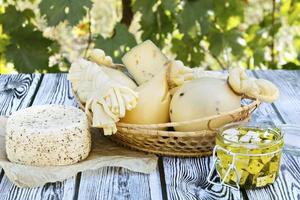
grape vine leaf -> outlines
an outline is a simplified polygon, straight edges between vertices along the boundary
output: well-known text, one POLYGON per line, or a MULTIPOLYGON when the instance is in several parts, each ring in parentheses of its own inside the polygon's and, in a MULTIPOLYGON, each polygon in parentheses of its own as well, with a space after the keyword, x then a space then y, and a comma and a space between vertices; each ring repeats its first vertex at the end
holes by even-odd
POLYGON ((176 9, 180 2, 180 0, 163 0, 161 3, 162 7, 166 10, 171 11, 169 12, 173 13, 177 10, 176 9))
POLYGON ((7 6, 9 7, 5 8, 5 12, 0 15, 0 23, 2 26, 4 32, 9 34, 10 33, 15 31, 21 27, 22 27, 23 24, 27 23, 34 17, 34 13, 31 10, 27 9, 22 12, 17 11, 14 6, 7 6))
POLYGON ((208 11, 211 10, 213 5, 211 0, 201 0, 199 1, 196 0, 192 1, 185 1, 185 4, 182 11, 177 15, 178 27, 181 33, 188 33, 193 29, 197 21, 200 25, 201 29, 201 34, 206 34, 209 32, 210 26, 210 20, 208 15, 208 11))
POLYGON ((137 44, 135 39, 133 35, 129 32, 126 26, 126 25, 118 23, 115 28, 115 30, 114 35, 110 38, 106 39, 101 36, 97 36, 99 37, 95 39, 95 48, 99 48, 103 50, 110 56, 114 59, 114 62, 121 63, 121 57, 125 54, 128 49, 136 45, 137 44))
POLYGON ((219 26, 220 26, 225 30, 228 25, 229 19, 232 17, 237 17, 241 19, 239 20, 243 20, 244 14, 245 1, 235 0, 225 0, 221 3, 218 1, 213 1, 214 7, 213 11, 214 9, 215 14, 217 17, 216 21, 217 21, 219 26))
POLYGON ((81 1, 75 0, 42 0, 40 4, 39 5, 40 10, 42 15, 45 15, 46 19, 47 19, 48 25, 53 26, 57 25, 60 22, 66 20, 71 24, 69 25, 76 25, 87 13, 87 9, 91 8, 92 4, 91 0, 79 0, 81 1))
POLYGON ((133 2, 132 7, 133 11, 135 12, 139 11, 142 15, 140 22, 141 28, 143 31, 142 36, 142 40, 150 39, 151 40, 160 47, 163 47, 165 43, 164 43, 168 33, 170 33, 174 30, 175 24, 175 18, 170 9, 175 9, 176 5, 176 2, 173 2, 173 6, 169 0, 163 1, 160 5, 157 0, 151 0, 141 1, 137 0, 133 2), (167 9, 171 14, 169 15, 166 13, 167 9))
POLYGON ((202 49, 201 49, 199 45, 190 45, 192 44, 199 43, 201 38, 200 37, 196 38, 194 38, 190 37, 187 33, 181 38, 172 38, 172 46, 171 51, 177 55, 176 59, 183 61, 186 66, 194 67, 199 66, 199 65, 204 59, 204 53, 202 49))
POLYGON ((43 37, 42 32, 39 31, 31 24, 30 19, 34 16, 32 12, 28 10, 25 10, 21 12, 16 10, 14 7, 10 6, 6 8, 5 13, 0 15, 0 24, 2 24, 3 32, 8 35, 9 39, 9 43, 6 47, 5 56, 8 61, 14 63, 16 69, 20 72, 31 73, 37 70, 38 71, 46 70, 48 67, 48 61, 49 53, 48 48, 52 43, 52 41, 43 37))

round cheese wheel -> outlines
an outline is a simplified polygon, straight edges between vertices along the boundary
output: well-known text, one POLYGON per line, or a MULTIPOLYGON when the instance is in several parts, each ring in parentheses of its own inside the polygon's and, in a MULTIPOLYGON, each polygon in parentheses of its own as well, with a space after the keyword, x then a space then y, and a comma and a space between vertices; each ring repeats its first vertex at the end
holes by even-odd
POLYGON ((89 131, 88 120, 84 112, 75 107, 58 105, 42 105, 40 106, 35 106, 23 109, 14 113, 8 118, 6 128, 6 150, 8 159, 12 162, 28 165, 41 166, 68 165, 81 161, 87 157, 91 149, 91 136, 89 131))
MULTIPOLYGON (((235 94, 230 88, 225 80, 216 78, 206 77, 194 80, 185 84, 176 91, 171 101, 170 108, 170 118, 172 122, 190 121, 191 120, 217 115, 221 113, 230 111, 239 108, 241 105, 241 96, 235 94)), ((198 131, 200 130, 217 128, 233 120, 229 117, 224 117, 216 120, 213 120, 209 123, 206 121, 199 122, 192 124, 181 126, 173 127, 178 131, 198 131)))

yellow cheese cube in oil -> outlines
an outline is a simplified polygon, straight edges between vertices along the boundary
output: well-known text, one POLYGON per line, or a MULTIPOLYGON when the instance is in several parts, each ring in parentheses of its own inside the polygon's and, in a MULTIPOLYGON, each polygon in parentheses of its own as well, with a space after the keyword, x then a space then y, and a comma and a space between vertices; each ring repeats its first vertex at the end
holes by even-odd
POLYGON ((251 174, 255 174, 259 173, 264 166, 265 165, 257 160, 251 160, 248 167, 247 166, 247 171, 251 174))

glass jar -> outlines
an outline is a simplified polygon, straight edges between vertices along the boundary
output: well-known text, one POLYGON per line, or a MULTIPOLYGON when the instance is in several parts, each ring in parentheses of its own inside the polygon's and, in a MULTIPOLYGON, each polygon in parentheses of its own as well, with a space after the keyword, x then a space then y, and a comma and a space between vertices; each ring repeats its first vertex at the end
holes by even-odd
MULTIPOLYGON (((221 180, 220 184, 229 186, 237 189, 242 188, 247 188, 262 187, 274 182, 278 175, 280 167, 281 154, 283 145, 283 134, 281 130, 271 125, 265 124, 233 123, 225 126, 218 131, 216 139, 216 145, 213 154, 214 165, 221 180)), ((209 182, 212 182, 211 179, 213 168, 208 177, 209 182)))

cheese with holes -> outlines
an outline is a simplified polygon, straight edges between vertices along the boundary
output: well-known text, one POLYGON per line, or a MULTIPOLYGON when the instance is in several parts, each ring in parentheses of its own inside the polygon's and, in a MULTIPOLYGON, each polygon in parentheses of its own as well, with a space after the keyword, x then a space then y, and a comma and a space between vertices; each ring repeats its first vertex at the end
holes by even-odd
POLYGON ((149 40, 147 40, 131 49, 130 51, 123 56, 122 60, 124 64, 137 83, 140 85, 146 82, 151 79, 157 74, 159 73, 164 66, 168 59, 167 58, 153 42, 149 40))
POLYGON ((6 150, 8 159, 12 162, 21 164, 39 166, 69 165, 80 161, 84 159, 88 156, 91 149, 91 136, 89 130, 88 120, 84 112, 75 107, 58 105, 43 105, 39 106, 35 106, 23 109, 12 114, 8 119, 6 129, 6 150))

